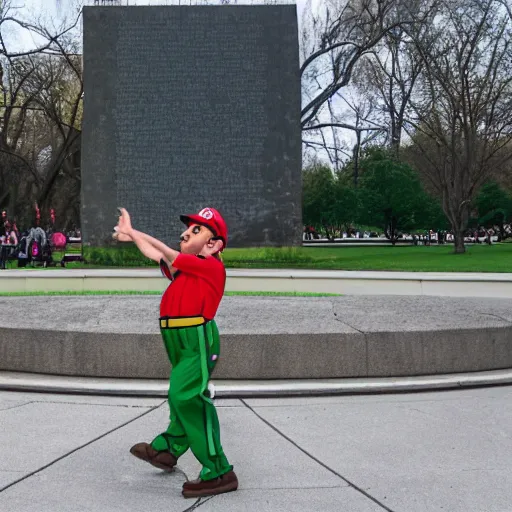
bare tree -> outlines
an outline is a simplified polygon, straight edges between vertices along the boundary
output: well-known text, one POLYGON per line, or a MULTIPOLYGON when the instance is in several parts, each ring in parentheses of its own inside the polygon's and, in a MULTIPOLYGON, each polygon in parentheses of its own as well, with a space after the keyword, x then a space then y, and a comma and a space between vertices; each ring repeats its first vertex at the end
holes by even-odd
POLYGON ((309 27, 304 28, 307 33, 303 37, 304 56, 300 71, 303 82, 303 89, 306 102, 302 109, 302 127, 311 126, 328 100, 334 96, 338 91, 349 84, 355 69, 362 57, 374 49, 389 32, 403 25, 419 22, 431 12, 432 6, 430 2, 424 2, 422 8, 416 8, 412 14, 409 8, 409 2, 404 0, 347 0, 340 2, 333 0, 325 0, 325 11, 318 14, 309 14, 309 27), (317 78, 327 73, 333 78, 321 85, 317 78))
POLYGON ((465 252, 464 234, 469 218, 471 202, 484 182, 492 175, 501 171, 512 160, 512 118, 510 114, 512 105, 512 20, 500 0, 445 0, 429 39, 416 39, 415 43, 424 65, 421 88, 411 102, 416 117, 408 120, 405 126, 414 143, 409 152, 415 164, 442 201, 443 208, 452 226, 455 238, 455 253, 465 252))
MULTIPOLYGON (((60 214, 65 214, 62 204, 71 198, 78 199, 79 193, 63 185, 72 161, 74 167, 78 169, 76 156, 79 152, 82 85, 81 80, 81 57, 77 55, 71 32, 78 22, 78 17, 69 23, 64 20, 61 27, 48 28, 35 22, 23 21, 17 8, 7 2, 2 2, 0 10, 0 63, 1 67, 0 144, 0 205, 9 209, 10 214, 18 218, 21 224, 30 222, 32 203, 37 202, 48 209, 58 187, 63 188, 62 199, 55 206, 60 214), (6 35, 12 28, 28 30, 40 43, 32 48, 14 51, 9 48, 6 35)), ((77 181, 79 191, 79 176, 75 169, 73 181, 77 181)))
MULTIPOLYGON (((371 94, 374 84, 363 83, 375 78, 368 72, 368 64, 395 40, 393 55, 397 57, 398 51, 396 39, 403 38, 404 28, 417 25, 425 27, 436 7, 438 0, 345 0, 341 2, 333 0, 324 0, 324 9, 314 13, 310 7, 305 9, 302 33, 302 59, 301 72, 303 93, 302 126, 304 132, 312 133, 328 155, 335 169, 340 167, 340 162, 348 153, 354 161, 354 184, 357 185, 358 173, 358 159, 362 146, 368 142, 383 138, 383 134, 391 132, 396 149, 400 144, 404 112, 414 84, 407 84, 404 70, 395 65, 389 72, 393 77, 390 84, 382 85, 384 95, 393 94, 387 106, 388 116, 380 115, 375 107, 382 104, 382 100, 371 94), (339 132, 347 134, 348 130, 355 142, 349 151, 339 132), (402 96, 400 104, 390 104, 402 96)), ((374 65, 374 75, 383 71, 374 65)), ((311 137, 305 137, 309 146, 312 142, 311 137)))
POLYGON ((70 52, 74 48, 61 44, 61 56, 47 56, 37 67, 37 78, 34 82, 34 88, 41 91, 35 98, 35 104, 41 108, 50 126, 51 141, 50 146, 51 150, 50 157, 44 167, 44 178, 38 188, 37 202, 48 211, 52 205, 57 207, 60 217, 66 218, 78 210, 80 186, 80 165, 81 127, 83 88, 81 61, 81 56, 70 52), (48 86, 40 89, 39 84, 47 82, 48 86))
POLYGON ((374 108, 372 101, 356 95, 353 99, 344 94, 338 93, 335 97, 337 106, 333 106, 333 101, 329 100, 328 105, 330 120, 325 123, 318 121, 310 127, 305 127, 302 131, 315 133, 322 138, 322 146, 327 152, 334 169, 339 172, 343 166, 340 158, 340 154, 352 160, 353 164, 352 168, 353 172, 352 177, 354 186, 357 187, 359 175, 359 159, 362 149, 368 144, 375 141, 385 132, 385 128, 375 123, 372 119, 374 108), (348 142, 340 137, 338 131, 342 129, 352 133, 355 140, 350 147, 348 142), (332 130, 332 147, 327 146, 325 137, 324 130, 332 130), (348 121, 342 123, 342 119, 348 121))
POLYGON ((405 27, 399 26, 389 31, 377 46, 364 57, 360 71, 356 74, 354 82, 359 92, 374 101, 376 109, 380 111, 379 122, 387 127, 387 142, 398 159, 402 140, 403 128, 410 106, 410 101, 424 64, 409 34, 414 33, 416 40, 424 40, 429 34, 429 23, 434 17, 435 9, 431 10, 430 16, 415 24, 411 24, 405 27))

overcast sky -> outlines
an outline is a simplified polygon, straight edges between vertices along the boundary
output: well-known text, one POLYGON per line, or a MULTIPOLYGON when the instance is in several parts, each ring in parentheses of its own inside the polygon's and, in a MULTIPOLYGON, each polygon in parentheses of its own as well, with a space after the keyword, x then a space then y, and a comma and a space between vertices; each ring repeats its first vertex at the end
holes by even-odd
MULTIPOLYGON (((72 18, 76 8, 77 0, 14 0, 13 5, 20 8, 17 11, 18 16, 28 21, 32 21, 35 19, 40 19, 45 22, 45 26, 52 26, 48 24, 58 26, 67 18, 72 18)), ((24 49, 33 48, 36 43, 29 33, 11 25, 7 38, 8 43, 10 48, 22 48, 24 49)), ((129 5, 163 5, 175 3, 178 0, 121 0, 125 6, 127 1, 129 5)), ((296 0, 299 22, 307 0, 296 0)), ((258 0, 239 0, 238 3, 243 4, 259 3, 258 0)), ((312 0, 313 4, 317 4, 322 0, 312 0)), ((85 0, 86 5, 93 2, 85 0)), ((187 0, 182 0, 185 5, 187 0)))
MULTIPOLYGON (((18 7, 15 16, 31 22, 35 20, 47 27, 68 25, 70 20, 76 18, 77 6, 82 4, 82 0, 12 0, 12 5, 18 7)), ((4 38, 9 51, 21 51, 36 48, 43 40, 37 40, 28 32, 11 23, 10 25, 4 26, 4 38)), ((128 5, 166 5, 177 3, 178 0, 128 0, 128 5)), ((309 0, 297 0, 289 3, 295 3, 297 6, 299 25, 305 8, 309 0)), ((323 0, 310 0, 313 10, 319 9, 323 0)), ((258 4, 261 0, 238 0, 238 4, 258 4)), ((353 132, 346 132, 343 137, 353 143, 353 132)), ((92 0, 85 0, 85 4, 92 4, 92 0)), ((309 139, 318 139, 312 133, 309 139)), ((127 0, 122 0, 122 4, 126 5, 127 0)), ((185 5, 189 0, 181 0, 185 5)), ((330 139, 329 132, 325 136, 330 139)), ((336 97, 334 103, 338 103, 336 97)))

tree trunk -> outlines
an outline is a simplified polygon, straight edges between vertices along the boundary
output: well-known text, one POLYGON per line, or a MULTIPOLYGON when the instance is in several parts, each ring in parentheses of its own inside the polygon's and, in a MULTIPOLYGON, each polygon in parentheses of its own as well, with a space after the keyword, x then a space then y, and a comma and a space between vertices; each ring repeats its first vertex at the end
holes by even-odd
POLYGON ((455 254, 462 254, 466 252, 464 241, 464 230, 458 229, 454 231, 454 250, 455 254))
POLYGON ((330 231, 328 226, 326 225, 328 224, 323 224, 324 230, 325 230, 328 241, 333 242, 334 242, 334 238, 330 231))
POLYGON ((397 224, 397 220, 395 216, 391 216, 389 220, 384 229, 384 233, 387 238, 389 239, 392 244, 392 246, 395 246, 398 238, 397 236, 397 232, 396 228, 397 224))
POLYGON ((354 162, 353 178, 354 188, 357 188, 358 184, 359 172, 359 161, 361 141, 361 132, 356 130, 356 137, 357 141, 354 147, 353 152, 353 164, 354 162))

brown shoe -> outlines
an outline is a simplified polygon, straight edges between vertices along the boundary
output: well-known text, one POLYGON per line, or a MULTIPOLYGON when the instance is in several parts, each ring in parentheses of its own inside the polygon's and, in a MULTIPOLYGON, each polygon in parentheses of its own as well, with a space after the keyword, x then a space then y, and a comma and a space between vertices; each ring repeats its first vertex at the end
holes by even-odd
POLYGON ((130 453, 136 457, 149 463, 158 468, 171 473, 177 463, 177 458, 169 452, 154 450, 150 444, 143 442, 135 445, 130 449, 130 453))
POLYGON ((238 480, 233 470, 215 479, 205 481, 200 479, 184 482, 182 494, 186 498, 191 498, 207 496, 220 494, 235 491, 238 487, 238 480))

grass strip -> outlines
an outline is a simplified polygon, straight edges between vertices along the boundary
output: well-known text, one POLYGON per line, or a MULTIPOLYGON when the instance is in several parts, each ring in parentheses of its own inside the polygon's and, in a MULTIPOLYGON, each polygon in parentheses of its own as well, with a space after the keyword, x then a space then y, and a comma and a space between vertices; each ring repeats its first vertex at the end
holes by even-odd
MULTIPOLYGON (((468 245, 466 253, 457 255, 453 253, 453 245, 431 246, 372 246, 300 247, 227 249, 222 255, 226 268, 291 269, 344 270, 430 272, 487 272, 512 273, 512 242, 492 245, 468 245)), ((66 264, 66 268, 157 268, 155 264, 146 258, 135 247, 125 246, 103 248, 84 248, 86 262, 73 262, 66 264)), ((15 268, 16 262, 9 262, 9 268, 15 268)), ((52 270, 61 266, 47 269, 52 270)))
MULTIPOLYGON (((107 291, 101 290, 96 291, 51 291, 45 292, 41 291, 27 292, 0 292, 0 297, 12 297, 35 296, 86 296, 109 295, 162 295, 163 291, 149 291, 111 290, 107 291)), ((259 296, 282 297, 319 297, 340 296, 339 294, 307 292, 281 292, 247 291, 229 291, 224 293, 225 296, 259 296)))

